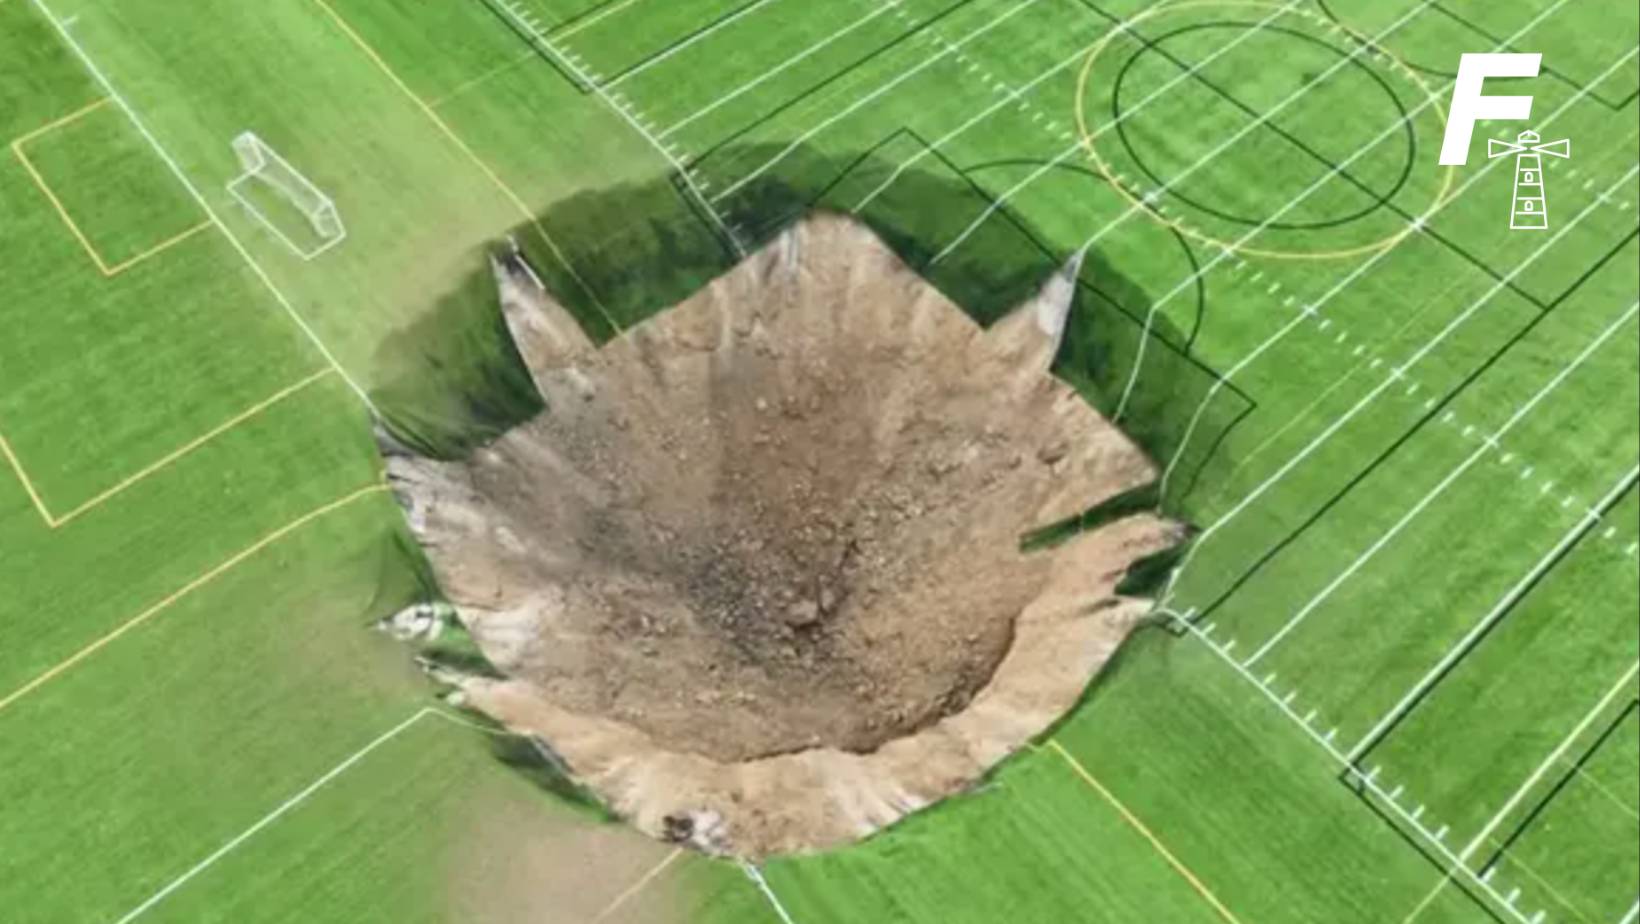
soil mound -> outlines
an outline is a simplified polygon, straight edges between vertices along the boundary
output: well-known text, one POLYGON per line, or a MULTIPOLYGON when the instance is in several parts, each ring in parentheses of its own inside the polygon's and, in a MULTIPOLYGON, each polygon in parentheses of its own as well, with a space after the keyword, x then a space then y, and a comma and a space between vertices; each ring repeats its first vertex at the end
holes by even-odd
POLYGON ((516 730, 538 736, 615 809, 652 834, 746 856, 823 847, 856 838, 965 785, 1068 709, 1143 608, 1112 590, 1132 561, 1179 540, 1177 529, 1148 515, 1131 516, 1050 550, 1022 552, 1020 536, 1153 478, 1143 453, 1048 371, 1074 292, 1075 264, 1049 282, 1035 299, 984 331, 858 223, 822 214, 800 224, 686 301, 595 350, 520 260, 496 262, 506 320, 549 410, 458 463, 392 455, 388 471, 447 596, 505 680, 461 679, 470 702, 516 730))

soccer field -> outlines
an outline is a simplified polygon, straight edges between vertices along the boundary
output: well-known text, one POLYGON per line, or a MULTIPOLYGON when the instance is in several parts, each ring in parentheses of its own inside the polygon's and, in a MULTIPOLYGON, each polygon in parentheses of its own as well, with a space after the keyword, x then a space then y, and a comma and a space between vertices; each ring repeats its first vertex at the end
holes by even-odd
POLYGON ((0 624, 0 921, 549 921, 636 924, 1095 922, 1636 924, 1640 909, 1640 9, 1626 0, 1175 0, 444 0, 0 1, 0 624), (441 704, 402 644, 369 626, 429 591, 371 440, 373 414, 429 452, 458 453, 541 408, 503 330, 483 253, 510 236, 595 340, 609 339, 681 298, 813 208, 856 214, 980 322, 992 321, 1078 252, 1088 252, 1056 372, 1131 433, 1157 462, 1162 509, 1196 528, 1156 586, 1157 610, 1070 716, 977 788, 847 850, 742 867, 650 841, 538 785, 508 739, 441 704), (1459 53, 1541 51, 1538 79, 1487 84, 1535 96, 1531 122, 1480 122, 1467 166, 1436 163, 1459 53), (1482 151, 1525 130, 1570 142, 1570 159, 1544 157, 1548 229, 1510 230, 1517 158, 1482 151), (250 176, 233 140, 249 131, 332 208, 346 235, 317 231, 250 176))

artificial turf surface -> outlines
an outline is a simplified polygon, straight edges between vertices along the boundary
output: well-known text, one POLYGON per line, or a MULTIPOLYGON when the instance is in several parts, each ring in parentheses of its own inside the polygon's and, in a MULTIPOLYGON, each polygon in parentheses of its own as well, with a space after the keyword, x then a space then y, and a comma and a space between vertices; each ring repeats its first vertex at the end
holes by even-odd
MULTIPOLYGON (((1636 892, 1632 689, 1599 714, 1545 773, 1533 774, 1636 659, 1636 341, 1636 68, 1634 6, 1605 0, 1264 5, 1006 0, 526 3, 544 43, 495 4, 294 0, 258 4, 50 2, 49 8, 141 121, 111 103, 19 147, 110 266, 213 216, 220 223, 114 276, 100 273, 19 157, 0 161, 0 322, 0 576, 0 787, 22 795, 0 821, 0 904, 9 920, 381 920, 454 919, 451 821, 472 804, 570 826, 491 755, 483 733, 420 720, 263 828, 258 822, 431 702, 402 649, 365 627, 421 590, 383 494, 353 495, 380 479, 357 386, 408 435, 452 452, 533 411, 482 285, 482 249, 512 233, 593 335, 608 338, 677 299, 810 206, 857 212, 973 314, 988 321, 1084 243, 1094 247, 1058 371, 1131 431, 1170 473, 1165 509, 1205 528, 1169 600, 1238 644, 1228 655, 1157 629, 1145 631, 1072 718, 982 788, 847 852, 771 863, 768 882, 795 921, 1350 921, 1621 920, 1636 892), (1574 139, 1574 160, 1549 166, 1551 233, 1508 232, 1509 164, 1488 168, 1478 148, 1523 126, 1484 123, 1468 167, 1440 170, 1435 153, 1456 55, 1505 45, 1545 52, 1533 128, 1574 139), (1232 667, 1302 616, 1251 668, 1347 744, 1367 732, 1568 534, 1575 540, 1368 755, 1461 846, 1482 830, 1506 846, 1493 877, 1514 908, 1486 897, 1414 829, 1392 824, 1339 778, 1341 768, 1232 667), (318 261, 299 261, 230 204, 231 137, 253 129, 337 201, 350 240, 318 261), (607 85, 608 98, 566 79, 566 55, 607 85), (613 103, 686 167, 698 197, 613 103), (1366 35, 1391 56, 1352 54, 1366 35), (1159 213, 1137 198, 1165 184, 1159 213)), ((0 1, 0 141, 21 138, 108 95, 31 0, 0 1)), ((670 907, 622 906, 609 920, 776 921, 778 913, 737 869, 690 856, 670 870, 689 897, 670 907)), ((588 886, 612 897, 631 883, 623 874, 588 886)))

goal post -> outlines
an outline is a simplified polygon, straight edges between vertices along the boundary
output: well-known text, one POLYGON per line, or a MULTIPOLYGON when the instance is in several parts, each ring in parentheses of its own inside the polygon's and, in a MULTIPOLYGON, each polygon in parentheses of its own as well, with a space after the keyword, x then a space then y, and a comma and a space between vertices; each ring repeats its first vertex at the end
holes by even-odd
POLYGON ((255 133, 246 130, 230 142, 242 172, 227 184, 228 193, 259 223, 302 259, 311 260, 345 240, 346 230, 334 201, 255 133))

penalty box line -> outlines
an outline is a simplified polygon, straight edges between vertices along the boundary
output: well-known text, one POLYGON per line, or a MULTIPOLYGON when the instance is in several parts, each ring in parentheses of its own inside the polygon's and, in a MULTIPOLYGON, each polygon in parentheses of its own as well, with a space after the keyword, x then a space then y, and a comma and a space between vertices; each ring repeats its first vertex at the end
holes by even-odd
POLYGON ((144 610, 11 692, 0 698, 0 713, 93 655, 122 636, 164 612, 169 608, 302 527, 363 498, 390 490, 385 483, 373 483, 320 506, 265 534, 251 544, 184 584, 144 610))
POLYGON ((97 100, 12 140, 10 146, 14 155, 35 185, 51 205, 59 218, 104 277, 113 277, 167 250, 211 226, 210 220, 202 221, 120 262, 111 264, 103 257, 25 152, 24 146, 30 142, 76 122, 100 110, 113 101, 112 96, 105 96, 97 100))
POLYGON ((52 513, 13 447, 0 433, 0 451, 16 474, 36 510, 50 529, 58 529, 209 443, 225 433, 235 428, 336 371, 328 366, 292 384, 284 387, 125 478, 60 516, 52 513))
POLYGON ((323 357, 337 372, 374 416, 381 416, 365 389, 349 374, 284 292, 221 218, 181 165, 163 146, 130 104, 116 90, 111 80, 47 4, 46 0, 29 0, 33 7, 52 27, 61 41, 80 62, 83 68, 102 89, 200 207, 262 284, 323 357))

